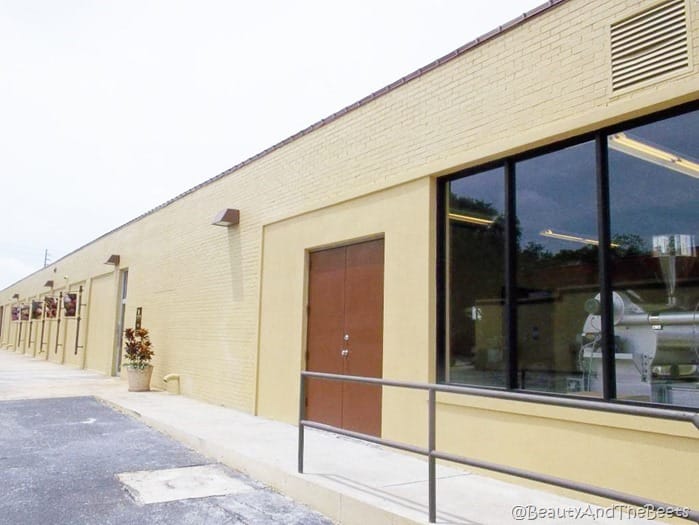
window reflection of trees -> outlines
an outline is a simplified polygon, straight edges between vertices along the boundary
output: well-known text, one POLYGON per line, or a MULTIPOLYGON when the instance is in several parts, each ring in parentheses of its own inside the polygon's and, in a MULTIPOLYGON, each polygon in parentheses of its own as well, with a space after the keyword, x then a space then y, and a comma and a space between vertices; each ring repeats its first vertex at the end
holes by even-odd
POLYGON ((504 302, 504 254, 505 240, 504 215, 491 203, 480 199, 457 195, 450 191, 450 214, 467 220, 450 219, 450 283, 450 333, 449 346, 451 350, 449 358, 450 381, 493 386, 504 386, 503 363, 502 353, 503 345, 502 309, 504 302), (484 221, 477 224, 467 221, 474 219, 484 221))
MULTIPOLYGON (((699 407, 699 263, 696 256, 699 219, 699 134, 699 111, 692 111, 627 130, 621 133, 640 144, 609 144, 609 225, 612 241, 607 249, 613 296, 614 352, 618 398, 699 407), (660 256, 655 246, 659 237, 691 239, 691 256, 660 256), (675 162, 661 159, 666 151, 676 153, 675 162), (658 151, 644 149, 643 144, 650 144, 658 151)), ((567 393, 583 391, 586 395, 602 395, 599 259, 594 143, 590 141, 515 162, 517 215, 514 245, 517 325, 518 387, 567 393)), ((504 335, 506 232, 502 167, 450 181, 448 188, 448 379, 452 382, 492 386, 505 386, 504 335)), ((609 140, 618 142, 619 132, 614 132, 609 140)))

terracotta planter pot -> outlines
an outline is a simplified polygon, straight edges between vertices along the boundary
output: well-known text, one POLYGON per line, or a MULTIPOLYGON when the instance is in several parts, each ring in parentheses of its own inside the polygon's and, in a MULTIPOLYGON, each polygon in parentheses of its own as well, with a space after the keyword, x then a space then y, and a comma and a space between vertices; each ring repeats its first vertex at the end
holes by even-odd
POLYGON ((129 386, 128 390, 132 392, 144 392, 150 390, 150 383, 153 369, 153 365, 148 365, 143 369, 127 367, 128 386, 129 386))

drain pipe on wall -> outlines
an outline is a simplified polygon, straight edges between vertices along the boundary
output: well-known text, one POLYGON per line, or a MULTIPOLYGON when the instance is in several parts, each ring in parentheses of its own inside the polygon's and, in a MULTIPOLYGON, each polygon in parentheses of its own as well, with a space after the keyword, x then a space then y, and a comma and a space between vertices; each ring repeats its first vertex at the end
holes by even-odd
POLYGON ((168 392, 174 394, 180 394, 180 374, 171 373, 163 377, 163 382, 166 383, 168 392))

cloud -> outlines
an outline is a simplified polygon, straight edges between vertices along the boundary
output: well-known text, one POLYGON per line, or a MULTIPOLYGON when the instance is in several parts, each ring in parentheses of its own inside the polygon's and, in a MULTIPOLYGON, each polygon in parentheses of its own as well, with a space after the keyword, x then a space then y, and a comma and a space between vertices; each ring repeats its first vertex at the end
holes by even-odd
POLYGON ((32 266, 21 260, 16 258, 0 256, 0 291, 30 274, 38 269, 36 266, 32 266))

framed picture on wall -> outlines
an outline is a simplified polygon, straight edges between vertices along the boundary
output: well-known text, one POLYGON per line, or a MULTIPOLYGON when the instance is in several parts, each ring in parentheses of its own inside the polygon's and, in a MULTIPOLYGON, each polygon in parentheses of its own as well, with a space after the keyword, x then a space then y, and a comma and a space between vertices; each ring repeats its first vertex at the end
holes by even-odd
POLYGON ((31 306, 31 319, 35 319, 34 320, 43 318, 42 317, 43 312, 42 303, 39 301, 32 301, 31 306))
POLYGON ((58 300, 54 297, 45 297, 44 300, 45 317, 48 319, 54 319, 57 317, 58 307, 58 300))
POLYGON ((64 313, 65 317, 75 317, 77 311, 78 293, 66 293, 63 297, 63 301, 64 313))

